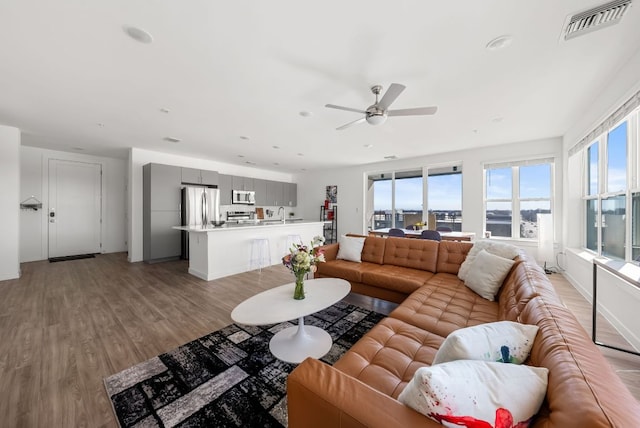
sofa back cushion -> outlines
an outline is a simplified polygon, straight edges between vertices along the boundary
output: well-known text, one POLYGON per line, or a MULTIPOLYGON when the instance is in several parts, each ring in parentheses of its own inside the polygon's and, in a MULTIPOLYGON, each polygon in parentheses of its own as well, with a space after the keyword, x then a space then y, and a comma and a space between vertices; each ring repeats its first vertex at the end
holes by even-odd
POLYGON ((539 329, 530 354, 531 365, 549 368, 549 382, 547 390, 546 401, 534 422, 532 427, 618 427, 637 426, 640 413, 640 405, 633 397, 572 313, 562 305, 550 304, 542 297, 538 296, 528 301, 520 317, 522 322, 537 325, 539 329))
POLYGON ((386 239, 383 262, 386 264, 423 270, 432 272, 436 272, 439 241, 405 238, 398 238, 390 237, 386 239))
POLYGON ((441 241, 439 245, 436 272, 439 273, 449 273, 457 275, 461 264, 462 264, 473 245, 471 242, 449 241, 441 241))
POLYGON ((361 260, 364 262, 383 264, 383 260, 385 251, 386 239, 381 237, 367 236, 362 251, 361 260))

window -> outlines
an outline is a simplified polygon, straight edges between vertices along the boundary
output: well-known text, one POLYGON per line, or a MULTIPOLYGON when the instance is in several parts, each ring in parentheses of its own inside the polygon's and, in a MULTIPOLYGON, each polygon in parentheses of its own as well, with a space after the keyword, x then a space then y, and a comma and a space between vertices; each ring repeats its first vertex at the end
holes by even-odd
POLYGON ((538 239, 538 231, 537 214, 552 213, 552 158, 543 160, 515 162, 504 165, 489 165, 485 167, 485 230, 491 232, 492 236, 529 239, 538 239))
POLYGON ((370 192, 368 205, 373 208, 371 216, 371 228, 375 229, 396 227, 402 228, 422 221, 423 182, 422 177, 422 170, 411 170, 368 175, 370 192))
POLYGON ((632 237, 631 241, 632 245, 632 255, 631 257, 633 261, 640 263, 640 192, 634 192, 632 198, 632 237))
POLYGON ((597 140, 587 147, 585 167, 585 191, 583 197, 585 201, 585 247, 603 256, 619 259, 627 259, 628 244, 631 240, 629 258, 639 257, 640 247, 636 249, 639 239, 636 223, 640 220, 636 201, 629 194, 630 175, 628 169, 628 154, 630 146, 629 125, 637 113, 634 113, 603 133, 597 140), (632 212, 631 230, 629 237, 627 222, 627 212, 632 212), (604 183, 597 178, 602 176, 604 183))
POLYGON ((437 227, 447 227, 454 231, 462 231, 462 166, 448 166, 450 167, 429 168, 427 180, 428 198, 427 206, 430 213, 435 214, 437 227))

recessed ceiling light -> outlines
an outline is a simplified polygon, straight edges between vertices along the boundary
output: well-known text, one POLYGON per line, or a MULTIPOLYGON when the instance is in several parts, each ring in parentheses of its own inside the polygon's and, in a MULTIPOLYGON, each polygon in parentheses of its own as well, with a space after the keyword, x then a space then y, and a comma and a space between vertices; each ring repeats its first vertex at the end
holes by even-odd
POLYGON ((273 165, 277 165, 275 166, 281 165, 277 162, 274 162, 273 165))
POLYGON ((181 139, 173 137, 165 137, 164 140, 173 143, 178 143, 182 141, 181 139))
POLYGON ((507 47, 511 45, 514 39, 512 35, 503 35, 494 39, 487 43, 486 48, 487 49, 492 51, 502 49, 507 47))
POLYGON ((297 153, 297 156, 304 156, 304 154, 302 153, 297 153))
POLYGON ((301 168, 301 171, 305 171, 308 169, 304 168, 301 168))
POLYGON ((373 144, 366 144, 362 147, 368 148, 372 148, 373 146, 373 144))
POLYGON ((164 113, 166 114, 170 112, 170 110, 166 108, 160 108, 160 112, 164 113))
POLYGON ((97 126, 102 128, 103 127, 105 126, 104 123, 97 123, 97 126))
POLYGON ((505 119, 504 118, 499 116, 494 118, 493 117, 492 122, 497 123, 501 122, 505 119))
POLYGON ((249 140, 249 137, 247 136, 240 136, 239 138, 243 140, 249 140))
POLYGON ((249 160, 245 161, 246 164, 252 165, 256 165, 256 163, 251 161, 247 161, 249 160))
POLYGON ((153 36, 146 31, 136 27, 130 26, 124 26, 123 29, 128 36, 137 41, 145 44, 149 44, 153 42, 153 36))
POLYGON ((301 111, 300 110, 299 115, 305 117, 309 117, 313 115, 313 113, 308 111, 301 111))
POLYGON ((276 145, 273 145, 272 148, 275 149, 279 149, 280 147, 276 145))
POLYGON ((473 129, 472 132, 476 134, 479 132, 478 129, 473 129))
POLYGON ((242 155, 238 155, 239 158, 243 158, 246 156, 242 155))
POLYGON ((389 160, 391 160, 398 159, 396 155, 391 155, 389 156, 385 156, 384 159, 389 160))

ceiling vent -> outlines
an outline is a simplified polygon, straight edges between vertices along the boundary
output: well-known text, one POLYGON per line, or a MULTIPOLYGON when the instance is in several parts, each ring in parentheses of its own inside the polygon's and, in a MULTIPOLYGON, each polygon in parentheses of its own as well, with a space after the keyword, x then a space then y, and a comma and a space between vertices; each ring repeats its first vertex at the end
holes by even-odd
POLYGON ((631 7, 632 0, 616 0, 605 4, 571 16, 565 26, 564 35, 564 39, 568 40, 610 25, 619 23, 623 16, 631 7))

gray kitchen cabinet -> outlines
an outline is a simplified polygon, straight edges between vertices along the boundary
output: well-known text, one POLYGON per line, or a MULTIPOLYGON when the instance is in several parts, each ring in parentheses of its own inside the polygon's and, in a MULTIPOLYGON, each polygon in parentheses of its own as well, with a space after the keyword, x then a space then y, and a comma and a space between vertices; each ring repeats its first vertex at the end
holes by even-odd
POLYGON ((233 190, 254 191, 254 179, 249 177, 239 176, 232 176, 233 190))
POLYGON ((179 167, 159 164, 148 164, 143 166, 143 194, 149 198, 149 210, 154 211, 164 210, 165 211, 179 211, 180 207, 181 172, 179 167))
POLYGON ((171 228, 180 224, 180 212, 172 211, 156 211, 151 213, 149 252, 149 260, 154 260, 179 257, 181 254, 181 232, 171 228))
POLYGON ((233 176, 225 174, 219 174, 219 185, 220 201, 220 205, 232 205, 233 176))
POLYGON ((181 236, 180 231, 171 228, 180 224, 180 208, 182 172, 180 167, 158 164, 148 164, 143 166, 143 261, 150 261, 179 257, 181 253, 181 236))
POLYGON ((279 206, 284 205, 284 183, 282 182, 267 180, 266 183, 267 187, 266 198, 266 204, 264 205, 279 206))
POLYGON ((293 207, 297 205, 297 183, 284 183, 284 205, 293 207))
POLYGON ((211 185, 218 186, 219 182, 219 174, 217 171, 203 170, 191 168, 181 167, 181 182, 187 184, 192 184, 211 185))
POLYGON ((254 179, 254 187, 256 202, 256 206, 262 206, 267 205, 267 180, 259 179, 254 179))

